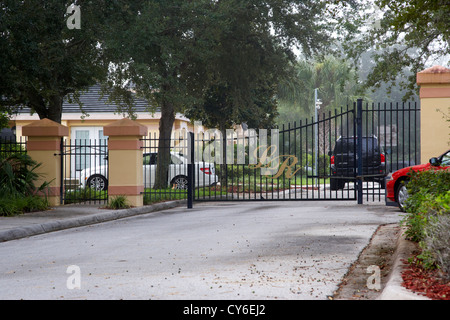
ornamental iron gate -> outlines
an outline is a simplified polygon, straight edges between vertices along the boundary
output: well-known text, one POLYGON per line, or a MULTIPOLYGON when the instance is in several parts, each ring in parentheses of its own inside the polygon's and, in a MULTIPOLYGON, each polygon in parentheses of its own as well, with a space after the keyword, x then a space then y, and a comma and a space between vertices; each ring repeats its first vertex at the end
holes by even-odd
POLYGON ((188 141, 188 132, 175 132, 171 139, 161 138, 155 133, 151 133, 146 137, 141 139, 142 143, 143 156, 144 204, 148 205, 152 203, 164 201, 185 199, 188 197, 189 171, 188 156, 190 152, 188 141), (166 168, 161 164, 166 162, 166 168), (158 156, 163 155, 162 159, 158 156), (167 160, 163 161, 164 156, 167 160))
MULTIPOLYGON (((144 204, 170 200, 187 199, 188 207, 192 207, 194 201, 240 201, 333 200, 370 201, 385 201, 385 179, 388 174, 402 168, 420 163, 420 110, 416 103, 406 103, 364 104, 361 99, 352 105, 326 113, 318 114, 317 118, 295 121, 277 128, 263 129, 227 130, 223 133, 214 129, 203 131, 194 128, 195 135, 184 130, 175 133, 171 139, 163 140, 154 134, 141 139, 143 152, 144 204)), ((108 156, 107 139, 93 140, 83 139, 61 141, 62 180, 61 187, 62 203, 106 203, 108 199, 108 156)))
POLYGON ((108 139, 102 139, 94 140, 92 139, 61 139, 61 200, 61 204, 107 204, 108 200, 108 139))
POLYGON ((219 201, 230 200, 234 201, 285 200, 357 200, 360 204, 365 201, 385 201, 385 179, 388 174, 401 168, 420 163, 420 111, 416 103, 388 104, 363 104, 363 100, 359 100, 351 106, 319 115, 316 119, 296 121, 271 130, 228 130, 223 134, 216 130, 209 130, 195 135, 192 148, 194 161, 209 169, 202 172, 194 171, 194 179, 211 182, 205 186, 194 188, 192 197, 196 201, 219 201))

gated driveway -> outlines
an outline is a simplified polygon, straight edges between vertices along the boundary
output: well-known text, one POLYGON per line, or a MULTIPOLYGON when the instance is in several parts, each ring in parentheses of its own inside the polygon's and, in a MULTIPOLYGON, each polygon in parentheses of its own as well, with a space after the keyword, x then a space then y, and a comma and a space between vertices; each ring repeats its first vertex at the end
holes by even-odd
POLYGON ((239 299, 324 299, 333 294, 344 275, 366 245, 379 225, 397 222, 401 218, 396 208, 386 207, 383 203, 359 206, 351 202, 253 202, 199 203, 191 210, 181 207, 156 213, 42 235, 19 240, 0 243, 0 299, 239 299), (69 289, 68 284, 75 275, 79 276, 79 289, 69 289), (67 274, 69 266, 76 266, 80 272, 75 274, 72 267, 67 274))

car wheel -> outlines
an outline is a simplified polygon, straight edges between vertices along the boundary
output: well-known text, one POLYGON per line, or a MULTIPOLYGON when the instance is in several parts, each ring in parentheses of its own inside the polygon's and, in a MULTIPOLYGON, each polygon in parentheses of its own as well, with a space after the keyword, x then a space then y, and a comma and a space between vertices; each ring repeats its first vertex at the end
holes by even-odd
POLYGON ((399 207, 402 211, 405 211, 405 207, 406 201, 407 200, 409 196, 408 191, 406 187, 406 181, 401 181, 399 187, 397 188, 396 195, 397 203, 399 207))
POLYGON ((104 176, 100 175, 94 175, 90 177, 87 182, 87 187, 89 187, 91 189, 99 191, 103 191, 107 190, 108 186, 108 184, 107 180, 104 176))
POLYGON ((183 190, 187 190, 188 186, 188 178, 185 176, 177 176, 171 181, 171 185, 172 185, 174 189, 183 190))

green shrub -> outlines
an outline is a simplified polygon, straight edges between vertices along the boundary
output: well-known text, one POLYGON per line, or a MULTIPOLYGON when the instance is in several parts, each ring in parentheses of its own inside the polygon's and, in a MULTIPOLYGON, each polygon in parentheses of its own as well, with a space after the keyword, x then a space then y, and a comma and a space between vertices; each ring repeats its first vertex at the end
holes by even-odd
POLYGON ((22 154, 26 154, 26 150, 24 148, 24 143, 22 142, 18 142, 17 143, 15 139, 4 139, 0 138, 0 158, 4 159, 12 155, 17 153, 22 154))
POLYGON ((81 188, 73 190, 66 190, 64 198, 64 204, 71 204, 83 202, 92 200, 93 201, 99 201, 106 200, 107 198, 107 192, 105 191, 100 191, 93 189, 86 187, 88 188, 81 188))
POLYGON ((430 221, 425 228, 425 236, 423 241, 421 241, 420 246, 422 249, 422 254, 417 258, 420 258, 425 268, 431 268, 438 267, 443 273, 448 280, 450 280, 450 214, 437 216, 430 219, 430 221))
POLYGON ((450 269, 450 172, 445 170, 437 171, 431 170, 426 172, 410 173, 410 180, 407 185, 409 197, 406 203, 406 211, 407 213, 402 221, 407 228, 405 234, 407 238, 413 241, 418 242, 422 252, 417 257, 419 262, 426 268, 440 268, 449 277, 450 269))
POLYGON ((434 171, 434 170, 419 172, 409 172, 410 179, 407 186, 410 197, 407 199, 406 208, 407 212, 416 213, 428 213, 439 214, 446 210, 445 208, 441 207, 441 203, 434 201, 435 197, 445 194, 449 190, 450 184, 450 172, 445 170, 434 171))
POLYGON ((48 187, 49 183, 46 182, 39 186, 35 185, 36 180, 40 179, 40 175, 35 171, 41 166, 28 155, 26 154, 15 153, 4 158, 0 158, 0 194, 4 197, 28 196, 44 190, 48 187))
POLYGON ((36 196, 36 193, 42 192, 48 187, 49 183, 45 182, 39 186, 34 185, 36 181, 41 177, 36 171, 40 165, 26 154, 18 153, 13 153, 5 156, 3 153, 0 159, 0 216, 7 216, 19 214, 25 212, 40 211, 48 209, 49 205, 47 199, 42 197, 36 196))
POLYGON ((25 212, 43 211, 48 209, 49 204, 46 198, 35 196, 19 196, 21 197, 7 198, 3 198, 5 197, 0 198, 0 216, 9 216, 21 214, 25 212))
POLYGON ((431 170, 422 172, 410 172, 410 179, 407 185, 409 197, 406 203, 406 213, 403 222, 407 228, 406 235, 411 241, 419 242, 423 240, 425 235, 424 230, 429 221, 430 217, 449 213, 449 208, 448 195, 450 183, 450 172, 444 170, 438 171, 431 170))
POLYGON ((131 207, 126 197, 127 196, 120 195, 110 199, 110 200, 108 204, 108 208, 116 210, 121 209, 126 209, 131 207))

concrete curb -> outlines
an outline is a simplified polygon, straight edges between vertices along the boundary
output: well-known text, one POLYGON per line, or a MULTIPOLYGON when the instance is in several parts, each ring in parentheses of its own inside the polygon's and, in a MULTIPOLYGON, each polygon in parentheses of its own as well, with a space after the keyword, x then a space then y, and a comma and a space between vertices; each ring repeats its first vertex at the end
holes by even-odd
POLYGON ((9 230, 0 231, 0 242, 8 241, 42 234, 67 229, 86 226, 94 224, 116 220, 160 211, 180 206, 186 204, 186 200, 178 200, 159 203, 142 207, 118 210, 107 210, 107 212, 79 217, 63 219, 19 227, 13 228, 9 230))
POLYGON ((394 256, 394 263, 389 276, 388 281, 382 293, 378 296, 377 300, 430 300, 428 297, 416 294, 402 286, 403 280, 401 274, 404 269, 404 264, 402 260, 410 258, 409 254, 414 248, 414 244, 407 240, 406 241, 403 230, 397 241, 396 250, 394 256))

